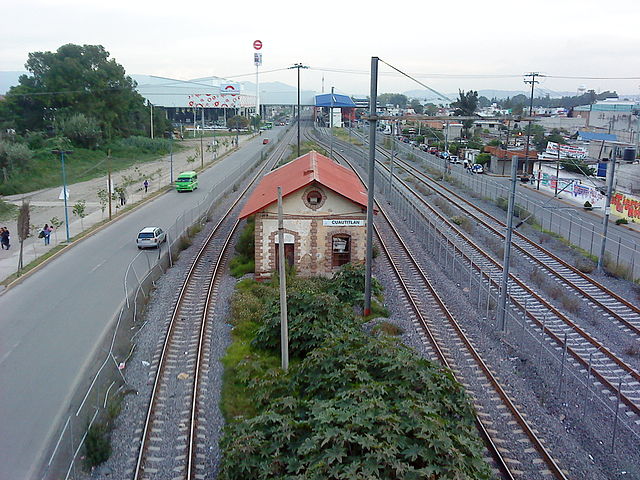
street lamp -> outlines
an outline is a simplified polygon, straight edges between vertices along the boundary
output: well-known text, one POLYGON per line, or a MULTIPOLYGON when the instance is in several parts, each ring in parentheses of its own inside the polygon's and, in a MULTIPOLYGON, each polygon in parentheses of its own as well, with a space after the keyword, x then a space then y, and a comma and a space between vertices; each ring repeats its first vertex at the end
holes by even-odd
POLYGON ((310 67, 305 66, 298 62, 288 69, 298 69, 297 78, 297 156, 300 157, 300 69, 307 69, 310 67))
POLYGON ((51 150, 51 153, 60 155, 62 170, 63 192, 64 203, 66 235, 67 243, 71 242, 70 241, 68 210, 67 199, 68 195, 66 182, 65 161, 65 154, 72 154, 73 151, 59 149, 51 150))

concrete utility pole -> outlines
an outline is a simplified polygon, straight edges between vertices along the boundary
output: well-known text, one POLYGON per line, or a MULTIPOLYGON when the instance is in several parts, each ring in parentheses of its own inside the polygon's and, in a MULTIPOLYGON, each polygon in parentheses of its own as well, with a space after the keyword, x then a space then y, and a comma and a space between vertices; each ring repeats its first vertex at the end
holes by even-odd
POLYGON ((506 331, 506 302, 508 286, 510 259, 510 255, 513 226, 513 217, 515 198, 515 193, 517 181, 517 175, 518 157, 513 155, 511 167, 511 184, 507 215, 507 223, 505 239, 503 262, 503 268, 498 313, 498 325, 501 332, 506 331))
POLYGON ((277 188, 278 196, 278 239, 279 243, 278 248, 279 257, 278 262, 279 274, 281 322, 281 365, 283 370, 287 371, 289 363, 288 346, 288 326, 287 311, 286 288, 284 241, 283 211, 282 200, 282 190, 279 185, 277 188))
POLYGON ((50 151, 54 154, 60 155, 62 170, 63 193, 65 216, 66 242, 70 244, 69 216, 68 218, 68 192, 66 180, 65 161, 65 154, 69 155, 73 153, 73 151, 60 149, 50 151))
POLYGON ((612 148, 612 155, 609 161, 610 171, 608 166, 607 171, 608 176, 607 181, 607 192, 604 212, 603 229, 603 233, 601 243, 601 247, 597 265, 597 270, 601 272, 603 271, 607 236, 610 212, 611 199, 613 192, 613 184, 616 159, 615 152, 612 148))
POLYGON ((376 130, 377 120, 377 90, 378 68, 378 57, 371 57, 371 85, 369 122, 370 126, 369 131, 369 156, 367 220, 366 256, 365 289, 364 316, 369 315, 371 311, 372 268, 373 234, 374 187, 375 157, 376 130))
POLYGON ((109 148, 108 153, 107 159, 108 179, 108 202, 109 216, 109 220, 113 219, 112 218, 112 192, 111 169, 111 151, 109 148))
POLYGON ((297 156, 300 157, 300 69, 307 69, 310 67, 302 65, 302 63, 297 63, 288 69, 297 69, 297 129, 297 156))
MULTIPOLYGON (((533 116, 532 115, 533 102, 534 88, 536 83, 540 83, 536 79, 537 76, 542 76, 537 72, 533 72, 524 76, 527 77, 531 77, 531 80, 524 80, 524 83, 528 84, 529 82, 531 85, 531 91, 530 100, 529 117, 533 116)), ((527 174, 529 165, 529 150, 531 130, 531 120, 529 120, 527 130, 527 136, 525 152, 525 158, 524 173, 527 174)))
POLYGON ((149 102, 149 114, 151 121, 151 125, 149 128, 150 132, 149 132, 151 136, 151 140, 153 140, 153 103, 149 102))

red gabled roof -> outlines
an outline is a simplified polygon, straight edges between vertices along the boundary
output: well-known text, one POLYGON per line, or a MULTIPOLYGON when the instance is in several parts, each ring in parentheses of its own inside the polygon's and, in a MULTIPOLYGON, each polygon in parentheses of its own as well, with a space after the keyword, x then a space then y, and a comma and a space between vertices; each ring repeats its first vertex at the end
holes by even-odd
POLYGON ((310 184, 315 181, 358 204, 367 208, 367 194, 366 189, 354 172, 315 151, 312 151, 276 169, 264 176, 244 206, 240 214, 241 219, 251 215, 277 201, 277 186, 282 187, 282 196, 284 197, 310 184))

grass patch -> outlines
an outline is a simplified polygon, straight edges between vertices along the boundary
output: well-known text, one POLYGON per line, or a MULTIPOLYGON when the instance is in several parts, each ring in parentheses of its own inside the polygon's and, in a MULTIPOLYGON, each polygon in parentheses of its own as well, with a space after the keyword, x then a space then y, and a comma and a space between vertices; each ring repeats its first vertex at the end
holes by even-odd
MULTIPOLYGON (((142 137, 131 137, 126 139, 120 139, 104 146, 99 150, 93 150, 75 147, 72 154, 65 157, 65 167, 68 185, 107 175, 110 166, 112 173, 138 164, 153 161, 169 153, 171 147, 169 139, 150 139, 142 137), (111 160, 107 161, 108 149, 111 149, 111 160)), ((6 182, 0 182, 0 195, 8 195, 22 193, 59 186, 61 179, 61 159, 51 153, 51 149, 57 147, 49 145, 34 151, 33 158, 21 169, 12 174, 6 182)), ((173 149, 174 153, 185 148, 178 142, 173 142, 173 149)))
POLYGON ((453 212, 453 211, 450 205, 447 201, 440 197, 437 197, 434 201, 434 203, 442 212, 444 214, 447 216, 452 216, 453 212))
POLYGON ((0 200, 0 221, 6 221, 11 220, 17 217, 19 207, 15 205, 2 200, 0 200))
POLYGON ((241 277, 245 274, 255 272, 255 217, 252 216, 248 218, 244 228, 239 236, 235 246, 236 256, 233 257, 230 263, 230 271, 231 275, 237 278, 241 277))
POLYGON ((596 263, 591 260, 587 258, 578 258, 575 263, 575 267, 581 272, 584 273, 591 273, 595 270, 596 266, 596 263))
POLYGON ((473 229, 473 226, 471 222, 468 217, 459 215, 451 217, 451 221, 462 228, 464 230, 469 233, 471 233, 473 229))
POLYGON ((384 321, 375 325, 372 329, 372 333, 376 334, 380 334, 380 333, 392 336, 398 336, 404 333, 404 330, 398 326, 390 322, 384 321))

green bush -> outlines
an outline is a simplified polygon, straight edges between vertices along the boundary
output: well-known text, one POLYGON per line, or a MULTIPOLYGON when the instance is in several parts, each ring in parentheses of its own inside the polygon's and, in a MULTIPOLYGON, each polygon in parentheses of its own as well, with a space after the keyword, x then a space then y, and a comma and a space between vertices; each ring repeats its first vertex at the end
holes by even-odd
MULTIPOLYGON (((289 351, 291 356, 301 358, 320 346, 326 339, 347 331, 352 331, 358 328, 353 311, 348 305, 341 304, 334 295, 326 294, 313 294, 293 290, 287 293, 287 307, 289 334, 289 351)), ((266 306, 261 325, 257 332, 252 345, 259 348, 277 351, 280 347, 280 300, 276 296, 266 306)))
MULTIPOLYGON (((364 300, 365 278, 365 269, 363 265, 349 263, 343 266, 339 271, 335 273, 329 286, 328 292, 336 297, 340 302, 352 305, 362 304, 364 300)), ((383 291, 380 283, 373 277, 371 286, 373 297, 379 294, 383 291)))
POLYGON ((94 467, 106 461, 111 454, 110 430, 106 424, 100 423, 95 423, 89 428, 85 442, 86 460, 89 467, 94 467))
POLYGON ((240 422, 233 422, 227 426, 221 445, 223 454, 219 479, 255 478, 268 479, 299 478, 323 480, 354 478, 452 479, 467 478, 481 479, 490 478, 490 471, 482 459, 482 446, 475 433, 473 411, 462 388, 449 373, 418 357, 407 348, 389 338, 375 339, 360 332, 334 337, 306 357, 298 367, 293 367, 289 380, 281 374, 265 376, 261 388, 280 391, 281 395, 269 396, 264 390, 261 397, 266 403, 258 415, 240 422))
POLYGON ((62 118, 57 121, 57 125, 58 129, 65 137, 70 139, 75 145, 86 148, 92 149, 96 147, 102 138, 102 132, 100 126, 96 120, 81 113, 76 113, 66 118, 62 118))
POLYGON ((620 218, 615 221, 616 225, 624 225, 628 224, 628 220, 625 218, 620 218))

